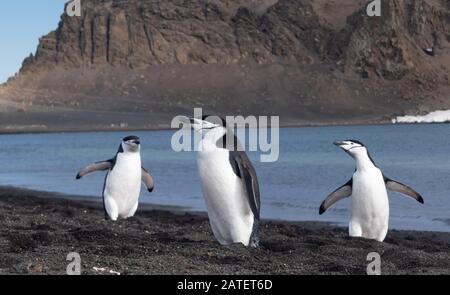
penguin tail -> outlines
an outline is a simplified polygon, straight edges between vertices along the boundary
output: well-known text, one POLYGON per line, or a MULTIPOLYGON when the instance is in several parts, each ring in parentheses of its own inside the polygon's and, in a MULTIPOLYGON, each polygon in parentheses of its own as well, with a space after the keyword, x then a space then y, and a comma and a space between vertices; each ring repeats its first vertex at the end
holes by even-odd
POLYGON ((249 246, 252 248, 259 249, 261 248, 260 244, 260 240, 258 236, 254 236, 256 237, 252 237, 250 241, 249 246))
POLYGON ((249 246, 253 248, 260 249, 260 245, 259 230, 259 219, 255 218, 254 217, 254 221, 252 233, 250 237, 249 244, 249 246))

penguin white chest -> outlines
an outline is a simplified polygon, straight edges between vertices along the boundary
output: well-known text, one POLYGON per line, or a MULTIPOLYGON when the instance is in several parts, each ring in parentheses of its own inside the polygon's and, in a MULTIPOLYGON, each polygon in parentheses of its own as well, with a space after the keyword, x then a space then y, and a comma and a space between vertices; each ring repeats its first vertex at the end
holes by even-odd
POLYGON ((383 241, 387 233, 389 220, 389 202, 383 175, 378 168, 374 168, 355 172, 353 179, 351 210, 351 219, 349 229, 351 236, 363 237, 383 241))
POLYGON ((142 175, 141 166, 141 161, 139 153, 128 154, 120 153, 117 156, 115 165, 112 170, 108 173, 106 180, 104 192, 104 201, 106 210, 111 219, 115 220, 119 217, 126 218, 133 216, 137 209, 141 186, 141 179, 142 175))
POLYGON ((250 207, 243 182, 234 172, 229 161, 229 151, 219 148, 206 151, 199 152, 197 160, 202 189, 208 211, 211 227, 216 238, 221 244, 226 245, 237 243, 241 243, 248 246, 253 229, 254 217, 250 207))

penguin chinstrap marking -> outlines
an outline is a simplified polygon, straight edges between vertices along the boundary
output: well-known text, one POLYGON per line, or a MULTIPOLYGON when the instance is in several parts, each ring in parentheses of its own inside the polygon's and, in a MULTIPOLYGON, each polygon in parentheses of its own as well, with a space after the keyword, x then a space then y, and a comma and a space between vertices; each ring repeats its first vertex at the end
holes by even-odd
POLYGON ((153 192, 154 186, 153 179, 149 172, 143 168, 141 164, 140 147, 140 139, 135 136, 130 136, 123 139, 119 147, 117 154, 112 159, 91 164, 82 169, 77 175, 75 179, 79 179, 88 174, 97 171, 107 171, 103 189, 103 201, 106 218, 116 221, 119 217, 125 219, 134 216, 138 206, 141 187, 141 181, 145 184, 149 192, 153 192))
POLYGON ((190 119, 190 123, 194 130, 201 133, 201 139, 199 143, 197 157, 198 170, 201 182, 203 194, 207 208, 210 223, 214 236, 221 245, 241 244, 252 247, 259 247, 259 236, 258 232, 260 216, 260 192, 256 172, 246 153, 241 147, 233 131, 226 127, 225 121, 220 117, 205 117, 201 120, 194 118, 190 119))
POLYGON ((319 213, 322 214, 335 203, 340 200, 351 196, 351 216, 349 224, 349 235, 352 237, 361 237, 369 239, 373 239, 382 242, 385 238, 388 230, 389 216, 389 203, 387 189, 398 192, 410 197, 423 204, 424 201, 421 195, 411 188, 401 183, 386 177, 375 164, 370 155, 366 147, 361 142, 354 140, 347 140, 340 142, 333 143, 351 156, 356 161, 356 169, 351 179, 345 184, 329 195, 321 204, 319 213))

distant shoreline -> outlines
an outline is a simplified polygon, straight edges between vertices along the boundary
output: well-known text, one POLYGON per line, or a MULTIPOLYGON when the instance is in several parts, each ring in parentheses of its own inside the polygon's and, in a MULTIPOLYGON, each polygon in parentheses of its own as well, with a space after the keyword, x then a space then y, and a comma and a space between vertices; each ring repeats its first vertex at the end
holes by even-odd
MULTIPOLYGON (((97 127, 89 128, 48 128, 44 129, 28 128, 19 128, 21 127, 5 129, 0 126, 0 135, 27 134, 43 134, 66 133, 82 133, 105 132, 115 132, 146 131, 164 131, 177 130, 179 129, 167 127, 153 128, 149 127, 145 128, 141 127, 119 128, 111 128, 103 127, 95 128, 97 127)), ((381 122, 376 123, 372 122, 367 123, 361 122, 353 122, 345 123, 339 122, 334 124, 330 123, 325 123, 297 124, 299 125, 291 124, 281 125, 280 128, 306 128, 329 127, 361 126, 379 126, 402 125, 441 125, 449 124, 449 122, 416 123, 403 123, 381 122)))

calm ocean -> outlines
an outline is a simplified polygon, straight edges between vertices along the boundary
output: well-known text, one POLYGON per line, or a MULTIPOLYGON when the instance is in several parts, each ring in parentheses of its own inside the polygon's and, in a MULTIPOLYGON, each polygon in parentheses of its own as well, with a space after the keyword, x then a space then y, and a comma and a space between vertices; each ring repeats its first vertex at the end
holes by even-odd
MULTIPOLYGON (((350 178, 354 170, 354 161, 331 143, 336 140, 358 139, 365 143, 377 164, 388 177, 398 180, 413 187, 422 194, 425 200, 425 206, 396 193, 390 193, 391 214, 390 227, 400 229, 450 231, 450 124, 431 125, 342 126, 338 127, 284 128, 280 132, 280 157, 276 163, 260 163, 258 153, 250 153, 259 177, 262 196, 262 217, 267 219, 329 221, 345 226, 349 217, 349 199, 340 202, 322 216, 318 216, 318 207, 327 195, 350 178)), ((113 158, 122 137, 132 134, 141 136, 143 165, 151 171, 156 183, 155 191, 151 194, 142 189, 141 202, 146 203, 181 206, 190 210, 205 211, 205 206, 201 193, 194 152, 174 152, 170 145, 174 131, 138 131, 134 132, 108 132, 0 135, 0 184, 62 193, 100 197, 105 173, 92 174, 79 181, 74 180, 77 171, 87 163, 113 158)))

